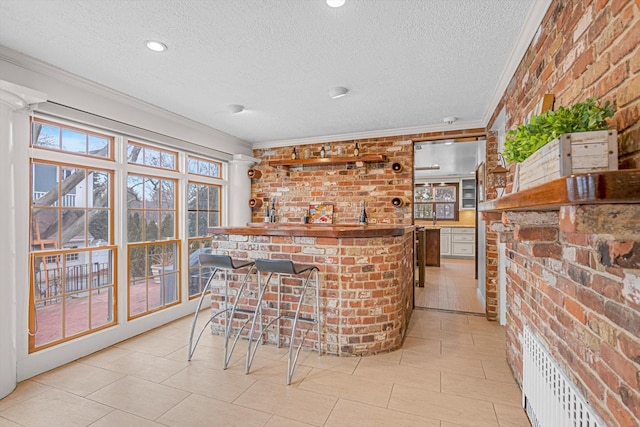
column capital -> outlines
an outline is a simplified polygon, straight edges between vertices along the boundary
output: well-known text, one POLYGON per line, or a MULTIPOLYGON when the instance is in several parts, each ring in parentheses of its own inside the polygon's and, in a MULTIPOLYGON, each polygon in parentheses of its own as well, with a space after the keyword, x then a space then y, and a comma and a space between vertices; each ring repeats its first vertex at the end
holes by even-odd
POLYGON ((242 163, 246 162, 247 163, 252 163, 248 166, 251 166, 256 163, 260 163, 260 159, 255 158, 247 155, 241 154, 235 154, 234 153, 233 158, 230 162, 231 163, 242 163))
POLYGON ((0 105, 6 105, 14 111, 21 110, 28 107, 30 105, 39 103, 47 100, 46 94, 32 89, 21 86, 2 80, 0 80, 0 105))

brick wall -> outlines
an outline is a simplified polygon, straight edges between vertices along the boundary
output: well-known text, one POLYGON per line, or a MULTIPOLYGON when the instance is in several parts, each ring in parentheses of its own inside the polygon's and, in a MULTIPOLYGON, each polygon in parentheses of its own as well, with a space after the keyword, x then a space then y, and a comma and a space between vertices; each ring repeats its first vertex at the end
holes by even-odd
MULTIPOLYGON (((555 212, 507 212, 500 221, 488 214, 489 229, 499 232, 499 238, 507 243, 507 359, 518 381, 522 381, 522 350, 520 340, 524 324, 531 326, 608 426, 640 425, 640 221, 640 205, 566 206, 555 212)), ((629 0, 553 1, 543 21, 539 36, 529 49, 513 78, 495 114, 504 106, 507 113, 507 128, 519 124, 544 93, 556 95, 556 105, 568 105, 591 96, 615 102, 618 111, 611 122, 618 130, 619 168, 640 168, 640 2, 629 0)), ((488 264, 498 255, 487 252, 488 264)))
MULTIPOLYGON (((276 198, 279 222, 301 222, 310 203, 319 202, 334 204, 334 224, 358 223, 360 201, 365 200, 368 217, 371 223, 383 223, 405 225, 412 225, 413 175, 413 141, 428 138, 444 138, 484 133, 484 129, 471 129, 459 131, 453 131, 407 135, 351 141, 331 142, 327 144, 331 149, 330 156, 340 157, 352 155, 355 143, 358 143, 361 154, 381 154, 387 156, 387 161, 382 163, 366 163, 362 166, 358 166, 354 163, 334 165, 301 166, 291 167, 289 171, 268 165, 269 160, 290 159, 292 147, 288 147, 254 150, 254 156, 262 161, 254 167, 263 173, 262 178, 252 180, 252 198, 267 199, 276 198), (391 200, 396 197, 402 197, 407 203, 403 207, 397 208, 391 205, 391 200), (397 174, 391 170, 391 164, 397 161, 403 165, 403 171, 397 174)), ((301 158, 318 158, 321 144, 295 146, 301 158)), ((255 208, 252 214, 252 221, 260 223, 263 219, 263 209, 255 208)))

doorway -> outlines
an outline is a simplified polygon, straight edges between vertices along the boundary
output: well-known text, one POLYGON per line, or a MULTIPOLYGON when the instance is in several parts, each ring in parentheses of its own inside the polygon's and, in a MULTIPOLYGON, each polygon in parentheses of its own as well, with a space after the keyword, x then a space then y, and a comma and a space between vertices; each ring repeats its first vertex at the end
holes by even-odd
POLYGON ((414 300, 416 308, 424 308, 469 313, 484 314, 483 294, 480 290, 476 272, 477 241, 483 247, 484 241, 480 242, 476 227, 478 222, 476 216, 477 196, 476 173, 479 151, 484 149, 485 140, 484 136, 466 137, 444 140, 422 141, 414 143, 414 224, 429 229, 438 229, 440 236, 439 248, 426 247, 426 254, 432 256, 434 251, 439 252, 440 260, 439 265, 427 265, 425 271, 424 287, 416 287, 414 300))

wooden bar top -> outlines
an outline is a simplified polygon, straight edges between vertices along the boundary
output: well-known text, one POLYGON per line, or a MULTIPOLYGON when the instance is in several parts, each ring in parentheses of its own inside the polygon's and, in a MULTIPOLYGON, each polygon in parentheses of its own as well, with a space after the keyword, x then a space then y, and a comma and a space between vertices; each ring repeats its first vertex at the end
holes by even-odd
POLYGON ((401 236, 415 228, 413 225, 408 226, 398 225, 383 225, 337 224, 308 224, 286 223, 251 223, 246 226, 218 227, 212 227, 208 229, 209 234, 250 235, 281 236, 316 237, 349 238, 365 238, 395 236, 401 236))
POLYGON ((560 178, 541 185, 503 196, 503 197, 479 204, 479 211, 532 210, 556 210, 565 205, 604 204, 625 203, 629 204, 640 203, 640 169, 627 169, 625 170, 598 172, 572 175, 560 178))

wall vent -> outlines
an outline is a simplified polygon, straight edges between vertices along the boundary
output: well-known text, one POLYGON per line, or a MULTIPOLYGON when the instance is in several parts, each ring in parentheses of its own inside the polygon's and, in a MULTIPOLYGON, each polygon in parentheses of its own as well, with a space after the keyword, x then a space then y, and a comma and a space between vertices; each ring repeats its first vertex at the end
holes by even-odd
POLYGON ((568 378, 539 339, 533 334, 529 327, 525 325, 523 340, 523 405, 533 427, 604 427, 604 423, 599 419, 575 386, 568 378))

